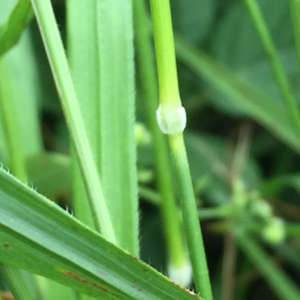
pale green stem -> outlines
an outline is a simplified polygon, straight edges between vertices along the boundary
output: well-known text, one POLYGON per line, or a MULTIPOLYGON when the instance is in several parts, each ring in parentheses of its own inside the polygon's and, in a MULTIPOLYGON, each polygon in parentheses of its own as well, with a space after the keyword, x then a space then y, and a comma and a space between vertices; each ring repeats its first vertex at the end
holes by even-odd
POLYGON ((13 295, 16 300, 34 300, 35 298, 31 291, 30 290, 28 285, 20 270, 14 268, 7 265, 0 264, 0 271, 3 276, 4 276, 7 283, 13 295))
POLYGON ((13 100, 11 92, 12 86, 9 85, 9 82, 4 82, 6 70, 5 60, 3 58, 0 63, 0 103, 1 107, 0 109, 1 113, 2 123, 5 129, 7 144, 9 149, 10 167, 14 175, 24 182, 26 182, 26 163, 24 155, 22 148, 22 143, 16 117, 16 112, 13 106, 13 100))
POLYGON ((289 0, 292 19, 294 30, 294 35, 296 44, 296 48, 298 56, 299 70, 300 68, 300 1, 298 0, 289 0))
POLYGON ((174 43, 173 31, 169 0, 150 0, 152 15, 156 54, 158 73, 160 100, 161 104, 167 105, 171 107, 177 107, 181 105, 178 85, 176 61, 174 43))
MULTIPOLYGON (((145 98, 148 117, 148 121, 152 136, 157 180, 159 189, 161 195, 160 206, 163 220, 169 258, 171 265, 179 269, 185 265, 188 259, 184 244, 184 240, 182 235, 179 211, 176 204, 169 157, 168 154, 167 144, 165 138, 157 125, 155 114, 159 104, 158 97, 158 90, 153 59, 151 40, 151 33, 149 29, 145 3, 145 0, 133 0, 135 22, 137 50, 139 65, 139 70, 141 77, 141 82, 145 98)), ((155 195, 147 190, 140 188, 140 192, 148 194, 149 197, 155 198, 155 195)))
POLYGON ((186 152, 182 131, 184 130, 186 118, 184 109, 182 108, 179 93, 175 54, 170 5, 169 0, 150 0, 154 29, 154 36, 156 48, 159 81, 161 110, 158 110, 158 121, 160 128, 163 132, 168 134, 170 147, 174 162, 174 167, 177 177, 177 183, 179 188, 180 194, 181 209, 183 214, 183 222, 192 264, 195 285, 197 290, 204 299, 209 300, 213 299, 203 240, 198 217, 197 208, 186 152))
POLYGON ((271 36, 266 23, 261 12, 256 0, 244 0, 246 4, 248 10, 251 16, 254 26, 255 26, 263 46, 273 70, 276 79, 282 95, 288 109, 290 117, 294 125, 299 137, 300 137, 300 119, 299 108, 288 79, 286 73, 277 53, 275 44, 271 36))
POLYGON ((180 191, 181 207, 183 215, 183 221, 193 269, 194 280, 197 292, 206 300, 210 300, 213 299, 210 281, 202 235, 199 223, 197 208, 188 162, 183 136, 183 134, 177 134, 175 135, 169 135, 169 141, 171 150, 174 161, 176 174, 178 185, 178 190, 180 191))
POLYGON ((90 204, 97 230, 101 230, 105 238, 116 244, 116 239, 112 224, 104 198, 102 189, 96 166, 94 162, 90 145, 87 136, 73 84, 67 62, 66 56, 54 15, 50 0, 32 0, 33 6, 44 42, 45 46, 61 101, 63 109, 78 158, 81 170, 82 171, 89 196, 90 204))

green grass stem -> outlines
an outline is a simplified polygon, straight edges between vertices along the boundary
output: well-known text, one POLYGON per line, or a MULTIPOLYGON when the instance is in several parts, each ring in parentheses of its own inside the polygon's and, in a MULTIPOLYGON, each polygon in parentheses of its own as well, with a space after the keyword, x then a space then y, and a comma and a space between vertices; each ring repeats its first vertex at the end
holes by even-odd
POLYGON ((116 238, 103 194, 98 173, 93 158, 90 144, 86 132, 75 91, 68 66, 65 52, 56 22, 50 0, 31 0, 38 22, 50 63, 60 97, 63 109, 74 145, 75 150, 79 160, 81 170, 84 176, 84 180, 89 194, 90 204, 97 230, 101 231, 106 239, 110 240, 111 242, 116 243, 116 238))
POLYGON ((252 21, 257 31, 267 56, 274 73, 276 79, 280 90, 289 112, 290 117, 297 131, 299 138, 300 136, 300 119, 299 108, 295 97, 283 66, 278 55, 275 44, 272 38, 258 4, 256 0, 245 0, 246 5, 252 19, 252 21))
POLYGON ((23 275, 20 270, 10 266, 6 265, 0 263, 0 271, 3 276, 4 276, 7 283, 15 299, 16 300, 34 300, 35 298, 26 281, 23 275))
POLYGON ((177 179, 177 183, 179 187, 181 207, 183 215, 183 222, 193 270, 193 273, 196 289, 204 299, 209 300, 213 299, 203 240, 197 212, 197 208, 188 162, 183 136, 182 132, 185 126, 185 111, 182 111, 181 102, 179 93, 174 42, 170 5, 169 0, 150 0, 153 24, 158 70, 161 112, 158 115, 158 121, 161 130, 168 134, 170 148, 174 162, 177 179))
POLYGON ((176 61, 174 44, 172 20, 169 0, 151 0, 150 2, 152 15, 156 54, 157 66, 159 75, 158 79, 159 83, 160 103, 172 107, 177 107, 181 105, 178 85, 176 61))
POLYGON ((6 138, 8 147, 9 148, 10 168, 17 177, 24 182, 26 182, 26 162, 22 147, 21 137, 18 126, 18 122, 16 118, 16 112, 13 104, 12 87, 10 82, 6 82, 7 75, 7 67, 3 58, 0 62, 0 109, 1 113, 2 123, 5 129, 6 138))
MULTIPOLYGON (((157 182, 161 197, 159 198, 166 239, 166 243, 169 256, 169 263, 173 266, 178 269, 182 268, 188 261, 188 257, 185 248, 182 234, 180 217, 178 208, 176 204, 174 188, 172 180, 172 173, 166 139, 158 127, 155 115, 159 102, 159 96, 152 50, 151 35, 147 17, 145 0, 134 0, 133 2, 135 21, 135 30, 139 68, 142 89, 145 97, 145 104, 147 112, 148 122, 150 128, 153 144, 157 182)), ((148 195, 152 199, 157 200, 157 194, 153 194, 150 190, 140 188, 140 192, 146 196, 148 195)))
POLYGON ((194 280, 197 292, 206 300, 210 300, 213 299, 206 258, 202 235, 199 223, 197 208, 192 182, 190 174, 183 136, 182 134, 169 135, 169 141, 172 154, 173 157, 178 185, 178 189, 180 192, 181 207, 183 215, 183 220, 187 242, 191 258, 193 269, 194 280))

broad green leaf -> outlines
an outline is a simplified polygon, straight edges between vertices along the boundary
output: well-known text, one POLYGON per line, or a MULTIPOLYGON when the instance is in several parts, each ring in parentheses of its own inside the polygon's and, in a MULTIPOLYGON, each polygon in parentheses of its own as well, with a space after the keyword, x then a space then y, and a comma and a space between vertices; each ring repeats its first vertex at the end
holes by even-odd
POLYGON ((207 81, 213 88, 226 95, 226 105, 233 110, 238 106, 242 109, 244 114, 252 118, 265 127, 280 139, 296 151, 299 152, 300 148, 300 143, 288 117, 287 111, 283 104, 281 105, 275 102, 271 99, 258 91, 246 82, 205 54, 199 51, 196 51, 178 38, 176 45, 178 57, 182 61, 193 71, 200 77, 207 81))
MULTIPOLYGON (((6 52, 10 49, 17 44, 23 31, 27 26, 31 19, 32 19, 33 15, 31 4, 29 0, 19 0, 11 13, 7 22, 0 30, 0 57, 6 52)), ((1 5, 1 10, 3 10, 3 6, 7 6, 7 1, 4 1, 1 5)), ((11 3, 8 3, 8 6, 11 6, 11 3)))
POLYGON ((8 174, 4 170, 0 170, 0 258, 1 262, 15 266, 52 279, 98 299, 129 299, 159 300, 166 299, 200 299, 197 295, 180 288, 172 283, 161 274, 135 258, 105 240, 98 234, 85 226, 60 208, 54 203, 24 185, 15 178, 8 174))

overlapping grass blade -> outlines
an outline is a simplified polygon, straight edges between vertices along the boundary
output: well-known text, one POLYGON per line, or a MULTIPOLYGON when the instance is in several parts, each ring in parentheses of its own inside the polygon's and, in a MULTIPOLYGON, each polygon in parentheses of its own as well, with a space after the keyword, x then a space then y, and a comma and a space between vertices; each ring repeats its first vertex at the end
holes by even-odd
POLYGON ((92 231, 61 209, 55 204, 27 187, 3 170, 0 170, 0 184, 1 188, 0 195, 1 202, 0 219, 0 260, 4 263, 13 265, 50 278, 96 298, 103 299, 161 299, 200 299, 195 295, 174 285, 158 272, 118 248, 105 240, 98 234, 92 231))
MULTIPOLYGON (((71 0, 67 2, 67 25, 68 57, 71 68, 72 76, 82 116, 93 155, 95 164, 97 164, 97 169, 99 174, 99 165, 100 159, 97 157, 101 154, 98 153, 100 136, 99 129, 100 131, 98 114, 99 102, 98 84, 99 72, 99 62, 97 50, 96 21, 96 1, 89 1, 71 0), (81 22, 77 21, 81 18, 81 22)), ((87 196, 75 151, 72 152, 73 194, 73 202, 75 215, 80 220, 95 229, 95 227, 88 202, 87 196)))
POLYGON ((44 41, 48 56, 60 95, 62 105, 67 121, 74 146, 80 165, 89 197, 91 209, 97 230, 101 230, 105 237, 116 244, 116 237, 112 223, 103 194, 103 192, 96 166, 95 165, 90 144, 82 117, 79 105, 70 73, 65 53, 60 35, 57 26, 50 0, 32 0, 33 5, 44 41))
POLYGON ((30 0, 19 0, 17 4, 11 14, 7 22, 0 30, 0 57, 6 52, 10 49, 17 44, 23 31, 26 27, 32 18, 33 17, 33 13, 31 5, 30 0))
POLYGON ((5 278, 13 294, 15 299, 18 300, 34 300, 34 296, 27 283, 23 275, 20 270, 14 268, 6 265, 0 264, 0 269, 1 273, 5 278))

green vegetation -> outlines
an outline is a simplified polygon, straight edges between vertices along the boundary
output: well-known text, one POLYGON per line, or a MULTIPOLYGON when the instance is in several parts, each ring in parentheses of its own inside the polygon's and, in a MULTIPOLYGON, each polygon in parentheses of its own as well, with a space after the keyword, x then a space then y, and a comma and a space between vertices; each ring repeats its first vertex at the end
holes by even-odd
POLYGON ((2 0, 0 6, 0 300, 90 300, 94 299, 155 300, 255 300, 265 299, 300 300, 300 204, 300 124, 299 101, 300 10, 299 1, 238 0, 89 0, 2 0))

